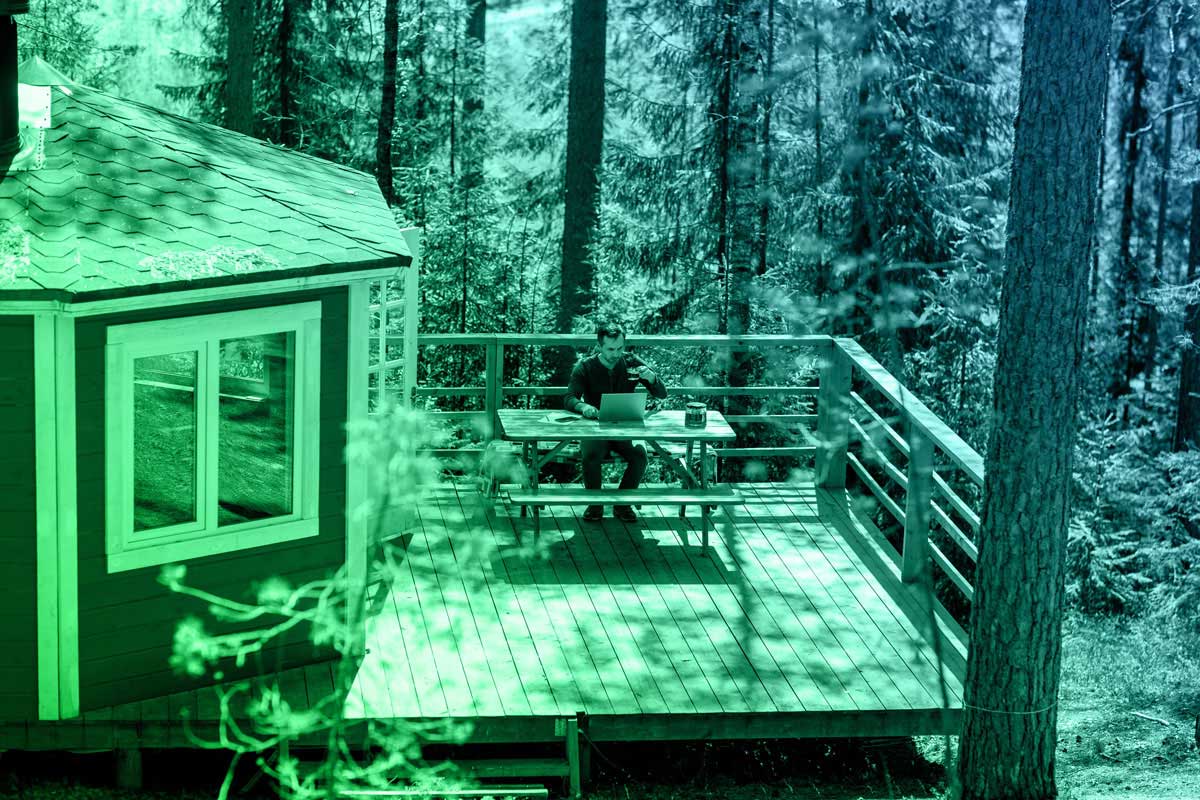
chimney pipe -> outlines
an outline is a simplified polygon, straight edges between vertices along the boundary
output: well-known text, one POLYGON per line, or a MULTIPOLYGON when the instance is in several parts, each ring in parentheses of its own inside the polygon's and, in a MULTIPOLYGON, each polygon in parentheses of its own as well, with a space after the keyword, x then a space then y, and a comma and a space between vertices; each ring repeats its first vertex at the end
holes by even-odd
POLYGON ((19 123, 17 59, 17 33, 14 15, 28 12, 28 0, 0 0, 0 156, 7 157, 15 154, 20 150, 19 123))

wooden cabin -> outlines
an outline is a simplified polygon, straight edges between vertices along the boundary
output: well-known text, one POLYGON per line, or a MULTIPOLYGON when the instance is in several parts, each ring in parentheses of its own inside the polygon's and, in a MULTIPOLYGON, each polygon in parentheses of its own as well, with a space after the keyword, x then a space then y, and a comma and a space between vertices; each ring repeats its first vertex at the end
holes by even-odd
MULTIPOLYGON (((226 596, 251 599, 257 582, 274 574, 294 583, 327 576, 364 549, 345 510, 363 488, 343 463, 347 420, 367 415, 367 282, 415 272, 416 238, 398 230, 372 176, 81 86, 36 57, 19 67, 20 136, 0 129, 0 145, 9 144, 0 164, 0 462, 0 542, 6 602, 0 613, 0 722, 68 719, 93 710, 164 695, 198 685, 169 666, 173 631, 180 618, 203 614, 203 604, 169 592, 156 580, 165 564, 186 564, 189 584, 226 596)), ((225 676, 292 667, 324 658, 300 631, 239 670, 220 663, 225 676)), ((362 558, 349 560, 361 579, 362 558)))

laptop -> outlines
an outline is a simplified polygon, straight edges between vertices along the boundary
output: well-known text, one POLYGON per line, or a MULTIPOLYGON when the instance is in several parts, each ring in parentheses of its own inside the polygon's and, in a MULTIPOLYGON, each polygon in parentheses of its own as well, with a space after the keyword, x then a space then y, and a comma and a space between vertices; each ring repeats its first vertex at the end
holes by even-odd
POLYGON ((633 392, 629 393, 602 393, 598 419, 601 423, 610 422, 639 422, 644 420, 646 402, 649 394, 645 392, 633 392))

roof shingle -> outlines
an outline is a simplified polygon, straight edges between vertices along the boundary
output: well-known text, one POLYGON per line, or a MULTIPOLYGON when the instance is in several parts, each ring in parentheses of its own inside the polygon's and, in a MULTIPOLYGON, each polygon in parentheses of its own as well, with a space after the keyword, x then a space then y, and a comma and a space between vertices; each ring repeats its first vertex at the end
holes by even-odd
POLYGON ((0 161, 0 247, 21 252, 0 252, 0 298, 45 296, 60 299, 124 295, 183 288, 278 276, 290 270, 306 275, 409 264, 410 255, 373 178, 365 173, 74 84, 65 83, 36 58, 20 66, 19 80, 52 87, 51 128, 45 131, 45 163, 39 170, 13 171, 0 161))

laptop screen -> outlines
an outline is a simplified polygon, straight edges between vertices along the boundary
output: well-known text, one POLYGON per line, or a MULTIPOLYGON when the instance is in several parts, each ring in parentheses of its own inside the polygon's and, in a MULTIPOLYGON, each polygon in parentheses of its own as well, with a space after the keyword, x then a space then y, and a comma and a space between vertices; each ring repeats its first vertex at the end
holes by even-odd
POLYGON ((599 410, 599 422, 617 422, 640 421, 644 419, 646 401, 648 396, 647 392, 632 392, 630 393, 606 393, 601 396, 601 402, 599 410))

